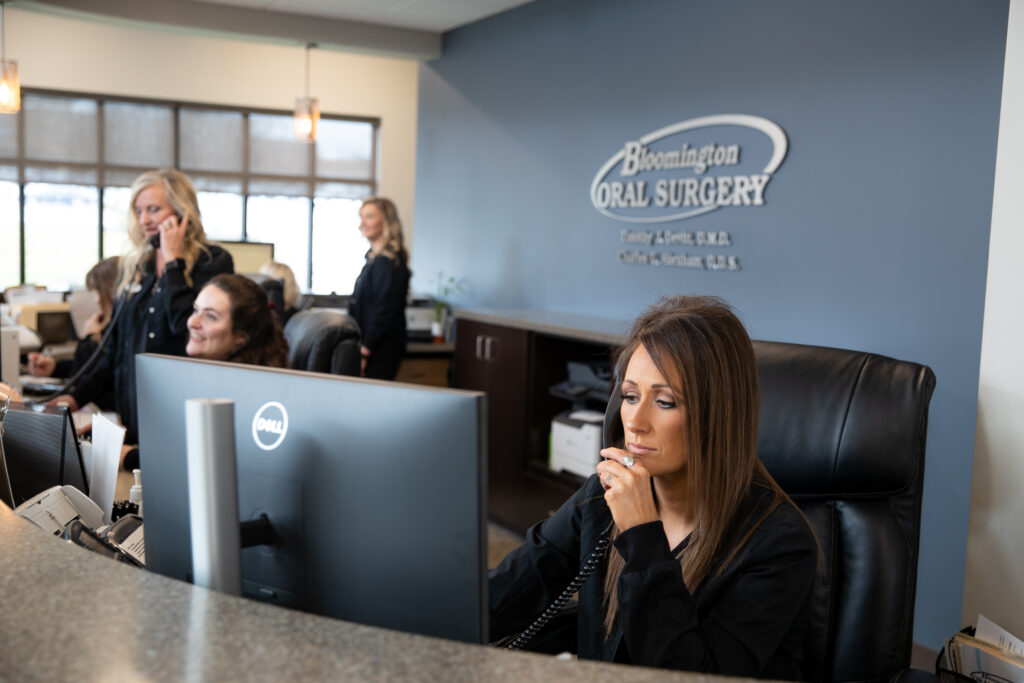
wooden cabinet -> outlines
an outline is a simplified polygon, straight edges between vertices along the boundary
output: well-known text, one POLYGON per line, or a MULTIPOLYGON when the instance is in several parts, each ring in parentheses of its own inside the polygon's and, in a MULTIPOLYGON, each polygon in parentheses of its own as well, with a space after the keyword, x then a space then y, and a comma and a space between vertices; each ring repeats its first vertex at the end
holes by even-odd
POLYGON ((510 326, 487 323, 469 319, 458 319, 453 374, 454 387, 482 391, 488 395, 488 499, 490 517, 500 524, 520 533, 558 508, 583 483, 581 478, 548 471, 550 423, 553 417, 569 407, 568 402, 550 396, 548 388, 566 378, 566 361, 573 360, 608 362, 610 345, 591 343, 510 326))

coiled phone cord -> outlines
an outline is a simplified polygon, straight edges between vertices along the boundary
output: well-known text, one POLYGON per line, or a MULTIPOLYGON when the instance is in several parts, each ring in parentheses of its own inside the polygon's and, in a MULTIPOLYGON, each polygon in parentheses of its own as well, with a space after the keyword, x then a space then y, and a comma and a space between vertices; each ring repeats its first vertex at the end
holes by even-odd
POLYGON ((81 366, 67 381, 60 389, 39 398, 34 399, 31 403, 38 404, 44 404, 60 395, 72 392, 81 377, 91 370, 96 361, 100 356, 114 329, 125 303, 130 295, 130 287, 140 269, 141 265, 137 264, 128 282, 114 306, 112 318, 107 325, 95 350, 81 366))
POLYGON ((504 647, 511 650, 520 650, 535 637, 551 619, 555 617, 582 585, 593 573, 602 560, 610 540, 611 523, 607 528, 603 531, 589 557, 580 571, 559 595, 535 621, 504 647))

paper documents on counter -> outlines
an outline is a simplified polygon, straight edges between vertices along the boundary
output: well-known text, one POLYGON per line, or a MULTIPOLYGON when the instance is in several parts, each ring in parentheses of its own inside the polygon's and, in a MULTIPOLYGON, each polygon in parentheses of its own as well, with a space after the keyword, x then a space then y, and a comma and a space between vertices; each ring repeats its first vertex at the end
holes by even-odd
POLYGON ((979 640, 984 641, 1008 651, 1009 653, 1018 657, 1024 657, 1024 642, 982 615, 979 615, 975 636, 979 640))
POLYGON ((949 669, 975 680, 988 680, 1009 681, 1015 683, 1024 683, 1024 643, 986 618, 981 615, 973 637, 964 633, 957 633, 946 643, 946 664, 949 669))

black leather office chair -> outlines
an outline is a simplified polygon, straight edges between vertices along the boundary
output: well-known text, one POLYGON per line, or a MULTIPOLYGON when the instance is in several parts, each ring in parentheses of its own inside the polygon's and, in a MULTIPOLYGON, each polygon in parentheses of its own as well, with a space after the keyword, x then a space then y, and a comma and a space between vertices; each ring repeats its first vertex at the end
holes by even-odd
POLYGON ((928 672, 908 670, 911 654, 928 408, 935 383, 934 373, 926 366, 861 352, 770 342, 754 342, 761 382, 759 453, 766 467, 809 518, 824 554, 824 568, 816 583, 812 621, 805 640, 805 681, 845 681, 936 680, 928 672))
POLYGON ((358 325, 349 315, 333 310, 311 309, 295 313, 285 326, 284 332, 289 348, 289 368, 352 376, 360 376, 360 333, 358 325))

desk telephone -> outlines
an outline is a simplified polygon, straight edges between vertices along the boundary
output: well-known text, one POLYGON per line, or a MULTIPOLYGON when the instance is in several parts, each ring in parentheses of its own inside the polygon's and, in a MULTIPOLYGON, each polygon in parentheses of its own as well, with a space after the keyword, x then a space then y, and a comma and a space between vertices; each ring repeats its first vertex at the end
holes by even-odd
POLYGON ((134 554, 125 551, 121 546, 142 524, 141 518, 134 514, 125 515, 103 528, 104 514, 100 507, 85 494, 73 486, 66 485, 52 487, 30 498, 14 509, 15 513, 48 532, 117 560, 144 567, 137 550, 134 554), (99 534, 95 530, 102 530, 99 534))
MULTIPOLYGON (((611 523, 600 535, 596 544, 580 572, 576 575, 554 601, 528 627, 518 634, 513 634, 495 643, 497 647, 514 650, 522 649, 562 610, 583 583, 591 576, 603 557, 610 542, 611 523)), ((603 448, 624 446, 624 436, 620 413, 622 399, 621 384, 617 383, 614 387, 605 412, 602 436, 603 448)))

